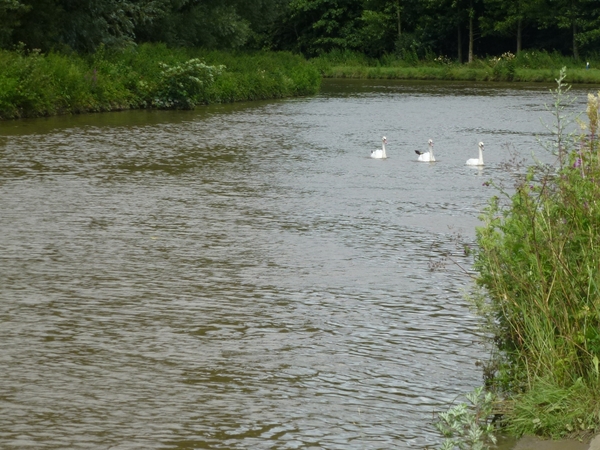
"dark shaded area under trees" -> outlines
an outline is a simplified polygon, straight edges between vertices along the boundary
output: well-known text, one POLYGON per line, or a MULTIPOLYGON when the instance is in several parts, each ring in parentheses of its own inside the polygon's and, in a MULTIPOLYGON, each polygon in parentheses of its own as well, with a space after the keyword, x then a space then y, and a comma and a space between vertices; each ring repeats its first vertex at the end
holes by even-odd
POLYGON ((21 48, 85 53, 95 51, 101 45, 108 47, 125 47, 146 42, 160 42, 175 47, 199 47, 208 49, 283 50, 298 52, 310 57, 334 51, 352 50, 376 58, 389 54, 401 56, 407 52, 422 58, 427 54, 444 55, 464 63, 475 56, 496 55, 526 49, 554 51, 575 57, 595 56, 600 42, 600 2, 596 0, 0 0, 0 48, 8 49, 21 48))

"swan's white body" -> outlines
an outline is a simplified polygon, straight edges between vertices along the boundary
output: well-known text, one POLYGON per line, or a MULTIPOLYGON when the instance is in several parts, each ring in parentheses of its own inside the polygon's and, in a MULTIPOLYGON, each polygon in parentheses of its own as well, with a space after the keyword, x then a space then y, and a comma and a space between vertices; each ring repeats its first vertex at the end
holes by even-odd
POLYGON ((419 155, 418 157, 418 161, 425 162, 436 162, 435 158, 433 154, 433 142, 430 138, 428 142, 429 146, 429 151, 427 152, 421 152, 417 150, 414 151, 419 155))
POLYGON ((385 147, 387 140, 385 136, 382 139, 382 149, 376 150, 371 151, 371 155, 370 153, 371 158, 382 159, 383 159, 387 158, 386 153, 386 147, 385 147))
POLYGON ((475 166, 482 166, 484 165, 483 158, 483 152, 484 146, 483 142, 479 142, 478 146, 479 148, 479 157, 477 158, 473 158, 469 159, 466 161, 466 165, 475 166))

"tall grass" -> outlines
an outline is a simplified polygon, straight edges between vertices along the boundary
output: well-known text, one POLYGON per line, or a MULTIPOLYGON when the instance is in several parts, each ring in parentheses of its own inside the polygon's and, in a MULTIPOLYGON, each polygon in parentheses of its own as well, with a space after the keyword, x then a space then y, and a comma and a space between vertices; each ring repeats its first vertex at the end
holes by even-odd
POLYGON ((532 388, 518 396, 514 404, 514 408, 505 421, 506 425, 504 431, 517 436, 528 434, 535 434, 552 438, 559 438, 567 436, 577 437, 582 439, 590 436, 598 430, 599 414, 598 396, 597 387, 579 379, 569 386, 560 386, 552 379, 543 378, 538 380, 532 388))
POLYGON ((534 165, 517 186, 515 194, 493 197, 483 216, 484 226, 477 230, 478 249, 475 261, 479 285, 485 289, 490 303, 480 302, 478 308, 489 324, 500 353, 495 380, 497 386, 513 395, 516 407, 508 417, 508 423, 516 433, 535 432, 558 435, 600 427, 600 144, 598 138, 600 96, 589 95, 586 124, 581 123, 581 133, 566 134, 568 91, 564 69, 559 77, 553 108, 555 123, 549 128, 554 138, 546 147, 556 156, 556 165, 534 165))
POLYGON ((0 119, 138 108, 192 108, 200 104, 286 97, 312 94, 318 91, 321 77, 316 68, 299 56, 288 53, 264 52, 239 54, 188 49, 174 49, 158 44, 146 44, 121 52, 110 52, 101 47, 95 54, 84 56, 55 53, 42 54, 38 51, 0 51, 0 63, 4 69, 0 72, 0 119))

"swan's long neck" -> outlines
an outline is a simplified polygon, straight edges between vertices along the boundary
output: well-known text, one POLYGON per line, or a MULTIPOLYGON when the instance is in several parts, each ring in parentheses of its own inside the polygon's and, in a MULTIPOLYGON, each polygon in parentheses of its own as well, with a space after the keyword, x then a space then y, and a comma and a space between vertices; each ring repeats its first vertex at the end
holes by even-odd
POLYGON ((479 163, 482 164, 483 164, 483 155, 482 148, 483 147, 479 146, 479 163))
POLYGON ((435 161, 435 158, 433 152, 433 147, 434 145, 432 140, 430 139, 428 143, 428 148, 429 146, 428 153, 424 154, 426 155, 426 159, 423 160, 433 162, 435 161))
POLYGON ((382 152, 383 158, 384 158, 388 157, 386 155, 386 149, 385 142, 382 142, 382 152))

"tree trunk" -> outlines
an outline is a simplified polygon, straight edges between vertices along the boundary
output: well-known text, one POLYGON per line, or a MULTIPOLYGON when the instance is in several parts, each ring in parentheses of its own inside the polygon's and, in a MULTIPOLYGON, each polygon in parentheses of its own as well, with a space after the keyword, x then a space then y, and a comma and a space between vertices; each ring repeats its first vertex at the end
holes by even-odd
POLYGON ((473 5, 473 1, 471 0, 470 4, 469 17, 469 40, 468 61, 469 63, 473 62, 473 48, 474 42, 473 19, 474 14, 473 5))
POLYGON ((522 48, 522 19, 519 18, 517 25, 517 36, 516 51, 517 55, 521 52, 522 48))
POLYGON ((462 64, 463 60, 462 47, 462 41, 461 24, 459 23, 457 29, 458 27, 458 36, 457 40, 458 44, 458 60, 459 64, 462 64))
POLYGON ((402 33, 401 28, 401 11, 400 0, 397 0, 397 24, 398 34, 398 38, 400 38, 402 33))
POLYGON ((574 19, 573 22, 573 56, 575 60, 579 60, 579 54, 577 40, 577 29, 576 24, 574 19))

